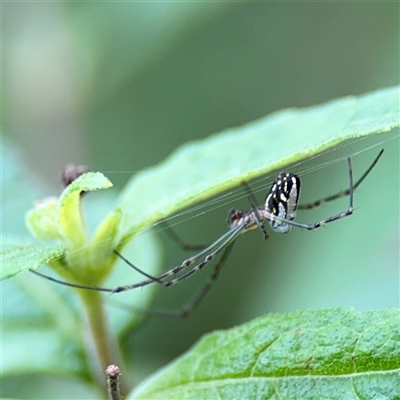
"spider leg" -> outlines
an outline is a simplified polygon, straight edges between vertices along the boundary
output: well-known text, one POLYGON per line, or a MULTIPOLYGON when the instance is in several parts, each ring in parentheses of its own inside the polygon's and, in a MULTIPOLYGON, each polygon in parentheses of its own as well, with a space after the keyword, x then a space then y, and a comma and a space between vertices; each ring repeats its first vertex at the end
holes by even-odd
MULTIPOLYGON (((203 256, 208 254, 213 253, 213 251, 221 242, 225 243, 226 238, 236 237, 238 233, 235 232, 243 230, 242 229, 241 225, 227 232, 209 246, 197 254, 183 261, 183 263, 163 273, 156 276, 157 282, 165 286, 170 286, 169 281, 163 282, 162 280, 171 276, 179 273, 191 265, 193 265, 197 260, 203 256)), ((119 286, 111 290, 105 290, 113 293, 118 293, 134 289, 139 287, 143 287, 155 282, 155 278, 147 280, 132 284, 129 285, 119 286)), ((129 267, 131 265, 128 263, 129 267)))
POLYGON ((247 193, 247 198, 251 206, 253 213, 255 222, 263 235, 265 241, 266 240, 270 237, 269 236, 266 230, 263 222, 260 217, 259 211, 256 205, 256 200, 250 188, 246 182, 242 182, 243 187, 244 186, 247 193))
POLYGON ((180 276, 164 283, 164 286, 169 287, 178 283, 184 280, 193 274, 201 270, 205 267, 225 248, 229 247, 234 242, 237 237, 245 227, 245 225, 242 225, 235 229, 234 233, 224 242, 217 248, 206 256, 203 261, 194 266, 194 267, 180 276))
MULTIPOLYGON (((180 265, 169 270, 157 276, 157 279, 163 279, 181 272, 188 267, 196 262, 200 258, 205 255, 204 260, 182 275, 169 281, 162 282, 162 286, 169 287, 185 279, 191 275, 202 269, 219 254, 221 250, 232 243, 241 233, 246 227, 244 223, 233 228, 223 235, 207 248, 196 255, 186 260, 180 265)), ((128 285, 117 287, 111 292, 118 293, 129 290, 134 289, 138 287, 142 287, 154 282, 153 280, 146 280, 132 285, 128 285)))
POLYGON ((46 279, 48 280, 62 285, 71 287, 79 289, 92 290, 106 292, 114 292, 108 288, 104 288, 92 286, 77 284, 72 283, 60 280, 47 275, 39 272, 32 269, 29 269, 29 271, 36 275, 46 279))
MULTIPOLYGON (((114 290, 109 288, 102 288, 100 287, 76 284, 64 281, 57 279, 29 268, 29 271, 41 277, 56 283, 75 288, 80 289, 94 290, 97 291, 109 292, 113 293, 114 290)), ((164 283, 158 277, 154 277, 148 274, 137 267, 124 257, 118 251, 114 249, 113 251, 118 257, 122 259, 125 263, 136 271, 150 279, 152 281, 162 284, 164 283)))
MULTIPOLYGON (((218 254, 221 249, 233 241, 241 232, 245 227, 245 225, 240 225, 228 231, 208 247, 196 255, 186 260, 180 265, 154 277, 152 275, 150 279, 128 285, 111 288, 91 286, 87 285, 68 282, 55 278, 29 268, 29 271, 41 277, 62 285, 72 287, 77 289, 81 289, 105 292, 110 293, 118 293, 146 286, 156 282, 161 284, 164 286, 171 286, 171 281, 164 282, 161 280, 170 276, 177 274, 196 262, 201 257, 208 254, 205 259, 208 259, 210 254, 218 254)), ((128 265, 136 270, 139 270, 132 263, 128 263, 128 265)), ((120 255, 117 251, 115 254, 120 255)), ((206 264, 211 261, 212 257, 206 264)), ((139 272, 143 272, 140 269, 139 272)))
MULTIPOLYGON (((193 264, 201 257, 213 251, 213 249, 219 245, 225 238, 235 234, 233 231, 237 229, 237 226, 223 235, 213 243, 207 247, 197 254, 185 260, 182 264, 167 271, 157 276, 152 276, 146 273, 134 265, 127 259, 121 254, 118 251, 114 250, 114 253, 118 256, 129 266, 133 268, 133 269, 149 278, 149 281, 145 281, 141 282, 143 287, 153 282, 156 282, 160 284, 166 286, 170 286, 161 280, 173 275, 175 275, 188 267, 193 264)), ((123 291, 130 290, 127 286, 116 287, 114 292, 118 293, 123 291)), ((134 284, 136 289, 136 284, 134 284)))
POLYGON ((167 220, 163 220, 159 222, 164 226, 166 234, 170 237, 170 239, 176 243, 180 248, 186 251, 196 250, 200 250, 206 247, 207 247, 207 245, 195 244, 190 244, 186 243, 166 221, 167 220))
MULTIPOLYGON (((298 209, 311 209, 319 206, 324 203, 330 202, 339 198, 344 197, 350 194, 350 189, 346 189, 337 193, 310 203, 302 204, 298 205, 298 209)), ((364 180, 375 166, 384 152, 384 149, 382 149, 369 167, 353 186, 353 190, 354 192, 357 188, 364 180)))
POLYGON ((148 310, 137 308, 121 302, 112 299, 112 303, 129 311, 142 313, 147 315, 158 316, 173 318, 185 318, 197 307, 206 296, 219 276, 221 271, 225 264, 233 248, 235 242, 233 240, 225 249, 218 263, 215 265, 213 273, 209 279, 187 303, 179 310, 148 310))
POLYGON ((129 266, 132 268, 136 271, 148 278, 158 283, 162 284, 163 283, 159 278, 148 274, 142 270, 137 267, 133 264, 121 254, 116 250, 114 248, 113 252, 129 266))
POLYGON ((215 282, 218 278, 220 273, 226 262, 233 248, 235 241, 232 241, 226 248, 221 257, 221 258, 214 268, 213 273, 208 281, 195 295, 186 305, 174 315, 179 318, 185 318, 198 306, 208 293, 211 288, 215 282))

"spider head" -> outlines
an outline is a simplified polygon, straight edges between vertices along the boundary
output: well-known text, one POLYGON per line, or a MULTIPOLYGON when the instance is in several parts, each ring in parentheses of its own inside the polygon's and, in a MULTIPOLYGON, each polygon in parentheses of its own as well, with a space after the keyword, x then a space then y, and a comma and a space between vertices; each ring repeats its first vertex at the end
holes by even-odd
MULTIPOLYGON (((271 214, 280 218, 292 221, 296 215, 296 210, 300 193, 300 180, 298 176, 290 173, 280 173, 277 177, 268 194, 265 201, 265 209, 271 214)), ((290 231, 291 226, 283 221, 271 219, 269 223, 273 230, 279 233, 286 233, 290 231)))
POLYGON ((227 223, 230 228, 231 228, 235 227, 242 218, 243 217, 243 213, 241 210, 235 209, 231 209, 228 214, 227 219, 227 223))

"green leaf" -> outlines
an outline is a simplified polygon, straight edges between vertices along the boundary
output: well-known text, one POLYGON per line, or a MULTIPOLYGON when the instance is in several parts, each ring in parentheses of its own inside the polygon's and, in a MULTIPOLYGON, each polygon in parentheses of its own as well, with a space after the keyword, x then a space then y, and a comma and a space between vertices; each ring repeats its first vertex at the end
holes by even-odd
POLYGON ((203 338, 193 349, 140 386, 129 398, 133 399, 148 398, 168 398, 271 399, 370 399, 374 398, 398 399, 400 384, 400 310, 396 309, 359 313, 352 309, 336 309, 332 310, 297 312, 280 315, 268 315, 231 330, 216 332, 203 338))
POLYGON ((110 265, 104 262, 104 254, 112 254, 113 250, 116 246, 115 240, 119 232, 119 228, 122 216, 120 208, 109 214, 101 224, 99 228, 96 231, 92 241, 90 254, 91 256, 90 265, 95 266, 99 266, 103 265, 103 268, 98 267, 95 272, 98 276, 98 280, 101 281, 110 273, 110 265))
POLYGON ((162 163, 133 177, 121 196, 120 202, 125 218, 124 234, 126 241, 144 226, 148 226, 166 217, 183 208, 222 192, 243 182, 265 174, 273 170, 282 169, 289 164, 303 160, 349 140, 367 135, 386 132, 399 125, 399 86, 356 97, 347 97, 305 109, 291 109, 280 111, 241 127, 230 129, 202 141, 185 144, 162 163))
POLYGON ((28 211, 26 218, 27 225, 32 234, 39 239, 46 241, 51 241, 60 239, 60 233, 58 228, 57 213, 57 208, 58 198, 52 197, 36 203, 34 208, 28 211))
POLYGON ((1 280, 7 279, 15 276, 26 270, 31 269, 37 270, 43 265, 60 258, 65 254, 66 250, 64 247, 55 245, 43 247, 32 241, 18 239, 11 237, 3 236, 3 242, 0 255, 1 273, 1 280))
POLYGON ((101 173, 96 173, 90 172, 80 176, 66 188, 60 197, 59 202, 58 216, 59 218, 59 228, 61 233, 63 234, 64 242, 67 246, 73 249, 78 249, 82 247, 86 244, 86 231, 84 223, 82 219, 80 206, 80 196, 82 191, 92 191, 100 189, 106 189, 112 187, 112 183, 101 173))

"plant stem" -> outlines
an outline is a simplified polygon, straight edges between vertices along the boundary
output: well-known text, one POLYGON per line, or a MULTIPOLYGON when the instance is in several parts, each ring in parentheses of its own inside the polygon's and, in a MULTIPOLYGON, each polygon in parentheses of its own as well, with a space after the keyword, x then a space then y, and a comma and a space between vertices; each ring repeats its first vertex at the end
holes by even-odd
MULTIPOLYGON (((108 322, 104 308, 101 294, 96 291, 79 290, 79 294, 86 311, 87 318, 94 350, 96 354, 97 362, 95 376, 96 380, 100 382, 100 387, 101 385, 107 397, 107 389, 104 377, 104 372, 107 367, 112 364, 122 365, 118 346, 116 342, 109 332, 108 322)), ((121 390, 124 394, 129 392, 128 386, 122 378, 121 383, 121 390)))
POLYGON ((108 388, 111 400, 121 400, 120 390, 119 385, 120 385, 119 381, 121 373, 120 368, 116 365, 111 365, 106 368, 107 382, 108 388))

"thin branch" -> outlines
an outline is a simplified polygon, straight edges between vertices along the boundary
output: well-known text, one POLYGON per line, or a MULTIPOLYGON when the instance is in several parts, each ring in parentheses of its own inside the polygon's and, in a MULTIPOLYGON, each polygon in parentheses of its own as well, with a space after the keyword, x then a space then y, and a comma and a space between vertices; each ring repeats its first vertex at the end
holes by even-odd
POLYGON ((106 370, 108 391, 109 391, 110 400, 121 400, 120 387, 119 377, 121 374, 120 368, 116 365, 109 365, 106 370))

